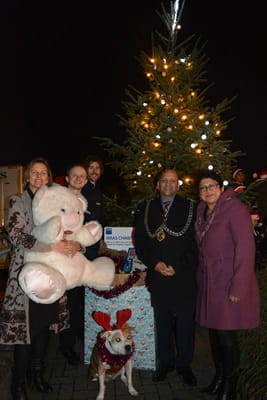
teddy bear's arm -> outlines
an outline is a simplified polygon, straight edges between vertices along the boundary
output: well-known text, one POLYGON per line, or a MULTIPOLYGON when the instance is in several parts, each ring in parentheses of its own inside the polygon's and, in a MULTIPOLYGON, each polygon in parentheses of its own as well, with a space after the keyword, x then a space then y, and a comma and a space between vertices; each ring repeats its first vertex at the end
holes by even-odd
POLYGON ((32 232, 32 233, 36 239, 40 242, 44 243, 49 244, 55 243, 63 239, 64 231, 61 225, 61 220, 59 216, 54 216, 48 220, 44 223, 38 226, 35 226, 32 232))
POLYGON ((75 234, 73 238, 74 241, 78 241, 82 246, 87 247, 92 245, 99 241, 102 238, 103 230, 102 226, 96 221, 91 221, 81 227, 75 234))

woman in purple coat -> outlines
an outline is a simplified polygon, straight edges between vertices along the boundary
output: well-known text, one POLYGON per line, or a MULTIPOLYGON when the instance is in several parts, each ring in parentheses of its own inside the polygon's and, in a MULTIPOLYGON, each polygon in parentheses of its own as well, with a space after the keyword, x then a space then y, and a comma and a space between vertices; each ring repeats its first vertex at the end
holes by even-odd
POLYGON ((197 297, 196 322, 201 326, 209 329, 211 349, 216 372, 214 378, 209 386, 202 391, 218 394, 216 400, 235 400, 235 385, 239 363, 239 350, 237 338, 237 331, 241 329, 251 329, 259 326, 259 292, 254 268, 255 254, 255 246, 251 220, 248 209, 236 196, 235 192, 231 189, 224 190, 222 178, 216 173, 212 171, 203 171, 198 178, 198 188, 201 201, 198 206, 196 224, 196 235, 199 248, 199 263, 197 277, 198 292, 197 297))

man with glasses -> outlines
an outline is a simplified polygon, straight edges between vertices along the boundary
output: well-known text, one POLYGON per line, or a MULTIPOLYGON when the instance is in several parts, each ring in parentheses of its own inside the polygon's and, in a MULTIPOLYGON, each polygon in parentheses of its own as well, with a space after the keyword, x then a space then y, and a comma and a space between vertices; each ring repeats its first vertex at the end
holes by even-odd
POLYGON ((149 287, 151 292, 151 302, 154 310, 156 333, 157 370, 152 380, 156 382, 166 380, 168 372, 175 368, 185 384, 191 386, 196 386, 197 382, 190 366, 193 358, 194 348, 194 325, 196 290, 196 283, 195 279, 197 262, 197 250, 194 227, 195 219, 195 203, 178 195, 179 183, 176 171, 167 169, 161 172, 157 180, 156 187, 159 196, 140 204, 135 214, 134 233, 134 242, 138 258, 147 266, 149 287))

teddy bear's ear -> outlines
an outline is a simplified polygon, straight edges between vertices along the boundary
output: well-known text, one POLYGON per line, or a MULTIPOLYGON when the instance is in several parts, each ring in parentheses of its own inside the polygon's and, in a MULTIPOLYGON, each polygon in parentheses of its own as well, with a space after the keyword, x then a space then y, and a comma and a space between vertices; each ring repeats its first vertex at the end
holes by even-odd
POLYGON ((33 206, 34 208, 37 207, 44 196, 48 188, 47 184, 42 186, 36 191, 35 197, 34 195, 33 206))
POLYGON ((80 194, 77 196, 80 201, 82 205, 82 209, 84 213, 87 209, 88 205, 88 203, 85 197, 81 194, 80 194))

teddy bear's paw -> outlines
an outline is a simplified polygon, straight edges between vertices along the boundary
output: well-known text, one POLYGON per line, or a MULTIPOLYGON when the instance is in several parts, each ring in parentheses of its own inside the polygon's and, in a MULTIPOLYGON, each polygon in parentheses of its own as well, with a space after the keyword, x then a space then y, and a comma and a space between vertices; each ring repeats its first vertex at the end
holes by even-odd
POLYGON ((102 236, 103 232, 102 226, 96 221, 91 221, 85 225, 86 228, 90 234, 91 234, 95 241, 96 242, 100 240, 102 236))
MULTIPOLYGON (((54 282, 53 282, 48 274, 45 274, 41 271, 37 271, 30 273, 28 277, 27 277, 29 282, 33 282, 31 284, 31 289, 34 294, 41 299, 49 298, 56 290, 56 286, 54 282)), ((26 285, 27 283, 27 278, 26 280, 26 285)))
POLYGON ((47 266, 41 264, 27 263, 22 270, 19 276, 19 281, 22 288, 25 292, 33 301, 45 304, 48 304, 53 302, 60 298, 64 293, 66 289, 66 285, 65 278, 57 271, 47 266))
POLYGON ((102 238, 103 230, 102 226, 96 221, 89 221, 91 222, 87 223, 81 227, 81 229, 77 232, 76 233, 73 239, 73 240, 78 241, 81 245, 86 247, 94 244, 97 242, 102 238))

